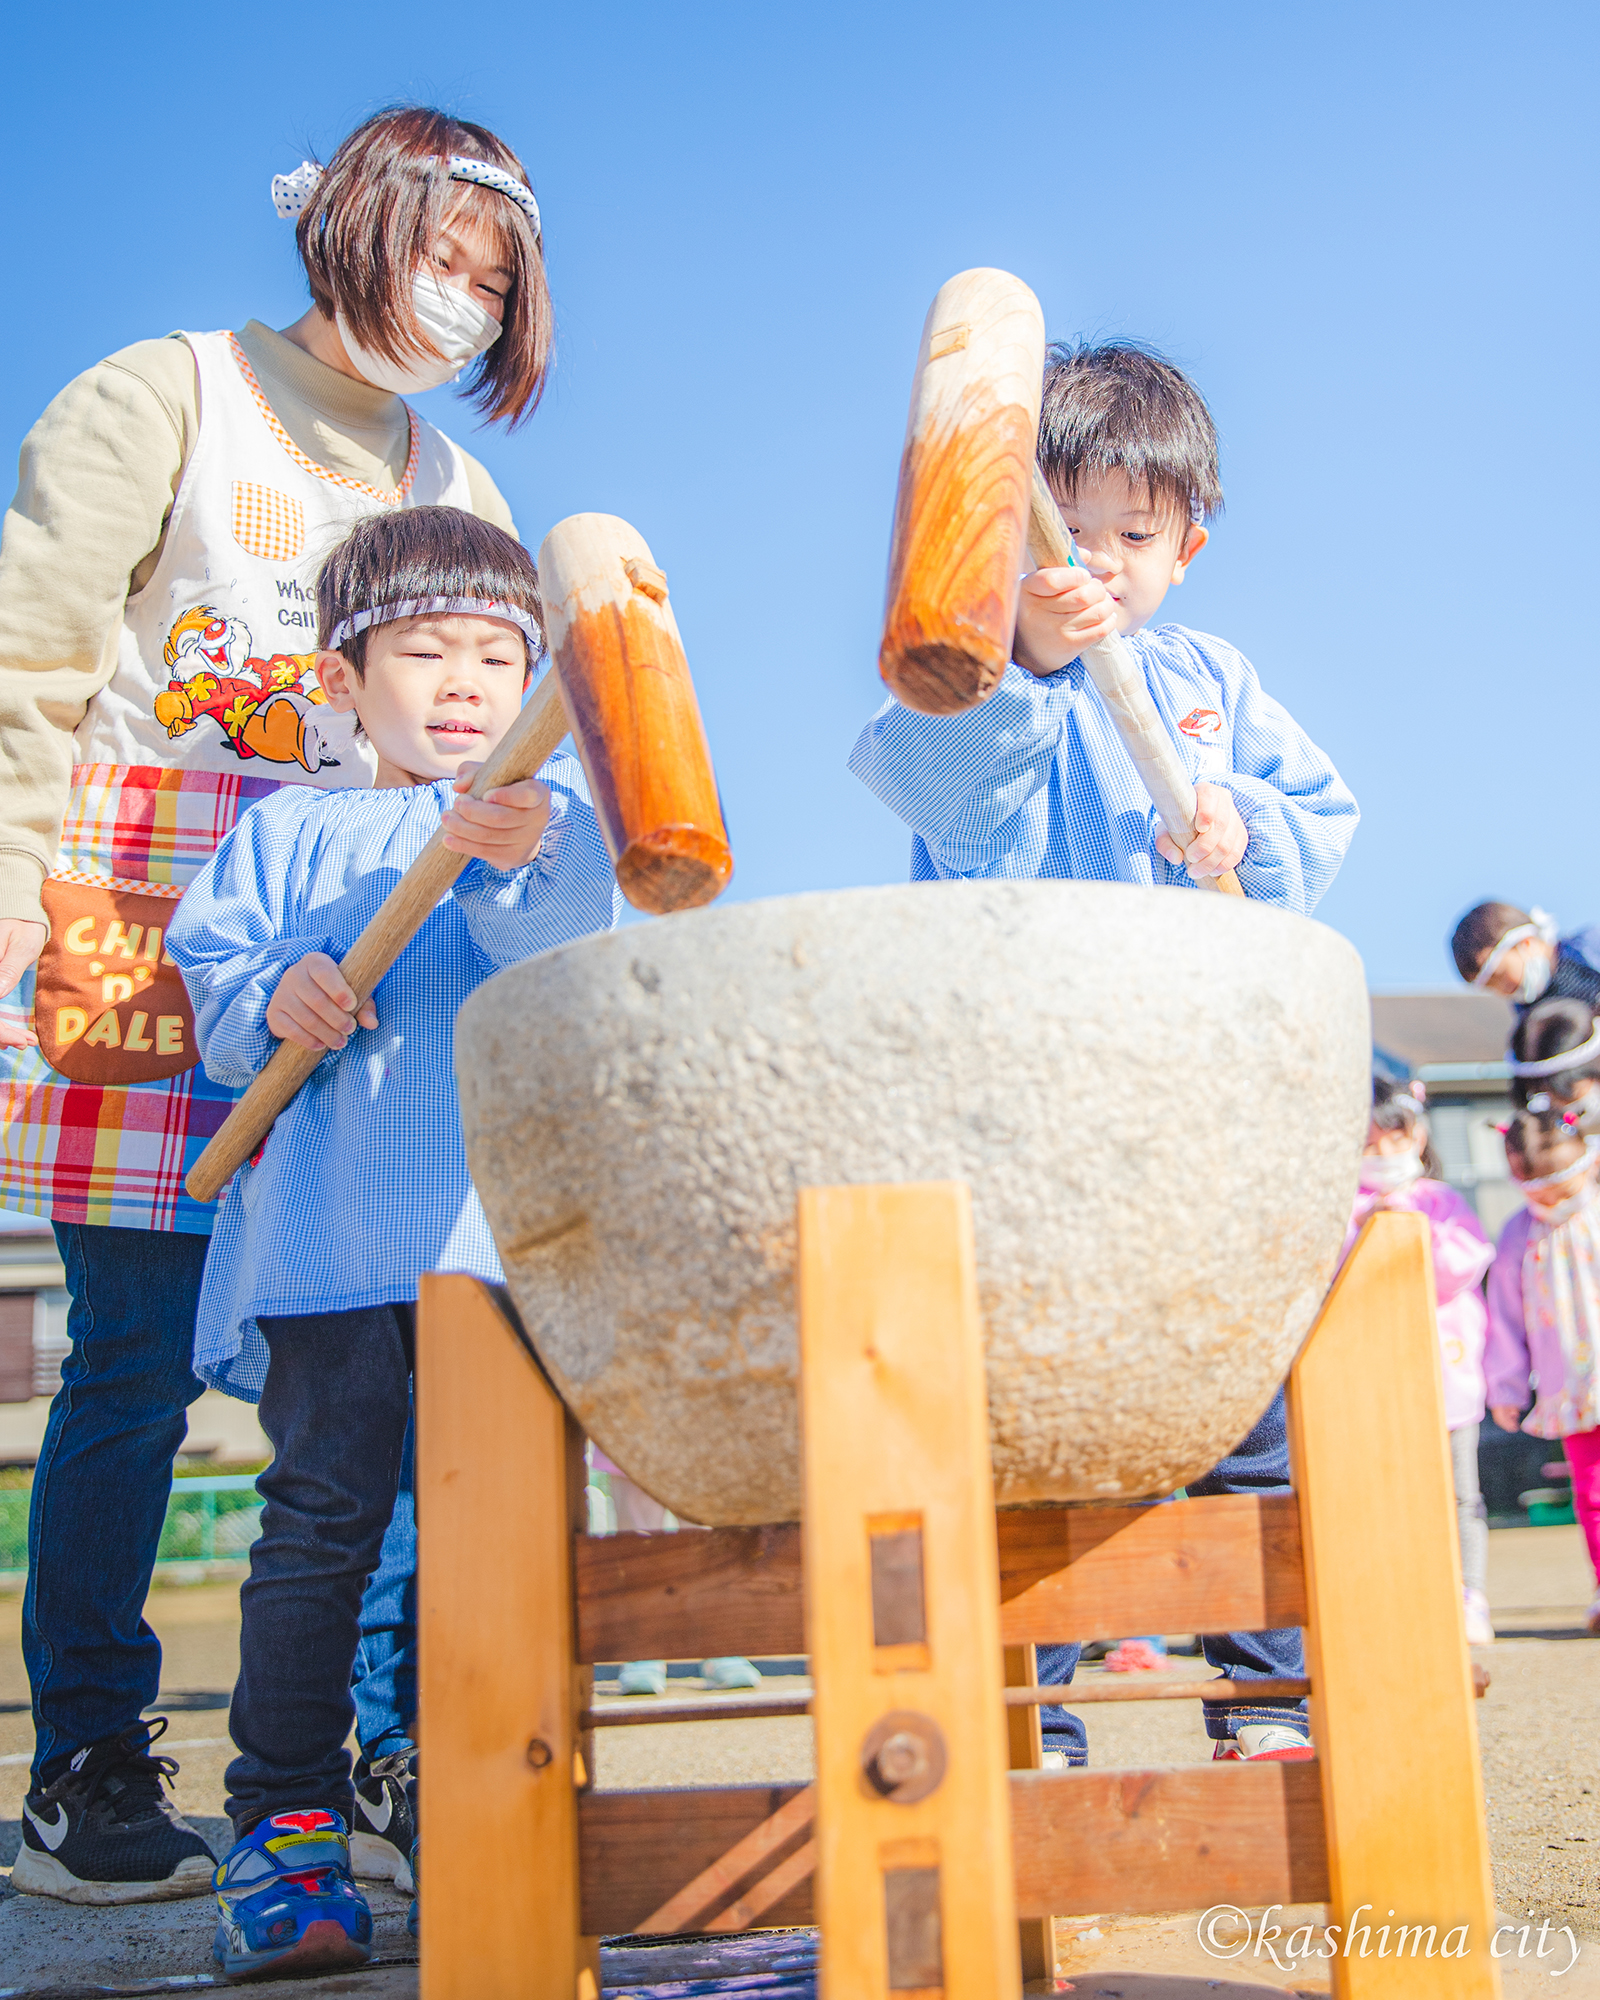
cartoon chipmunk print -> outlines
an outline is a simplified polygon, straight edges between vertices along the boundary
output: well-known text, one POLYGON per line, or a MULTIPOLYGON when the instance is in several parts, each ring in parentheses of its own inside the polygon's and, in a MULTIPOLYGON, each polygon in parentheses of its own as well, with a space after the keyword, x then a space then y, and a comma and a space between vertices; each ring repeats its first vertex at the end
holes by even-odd
POLYGON ((193 730, 204 716, 213 718, 239 759, 259 758, 273 764, 298 764, 310 773, 341 762, 332 749, 331 716, 313 672, 315 654, 276 654, 264 659, 253 655, 248 626, 209 605, 196 605, 173 623, 163 655, 172 678, 152 703, 155 716, 173 740, 193 730))

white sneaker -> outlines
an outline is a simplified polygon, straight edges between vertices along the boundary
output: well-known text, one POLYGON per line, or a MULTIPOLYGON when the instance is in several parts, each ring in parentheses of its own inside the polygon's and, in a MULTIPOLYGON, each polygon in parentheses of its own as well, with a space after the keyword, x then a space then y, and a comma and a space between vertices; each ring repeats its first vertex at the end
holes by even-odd
POLYGON ((618 1693, 625 1696, 637 1695, 659 1697, 665 1694, 667 1684, 666 1661, 645 1661, 624 1662, 618 1674, 618 1693))
POLYGON ((1483 1591, 1469 1588, 1464 1591, 1464 1616, 1466 1637, 1468 1645, 1487 1645, 1495 1643, 1496 1636, 1487 1599, 1483 1591))
POLYGON ((1042 1752, 1040 1768, 1047 1771, 1071 1769, 1070 1760, 1066 1752, 1058 1750, 1047 1750, 1042 1752))
POLYGON ((1600 1589, 1597 1589, 1595 1594, 1591 1601, 1586 1618, 1586 1630, 1592 1635, 1600 1636, 1600 1589))
POLYGON ((1315 1753, 1308 1736, 1297 1729, 1275 1724, 1244 1724, 1239 1726, 1233 1739, 1216 1744, 1212 1761, 1303 1761, 1311 1759, 1315 1753))
POLYGON ((762 1675, 751 1661, 741 1656, 719 1656, 701 1661, 701 1675, 706 1687, 719 1691, 732 1691, 754 1689, 762 1686, 762 1675))

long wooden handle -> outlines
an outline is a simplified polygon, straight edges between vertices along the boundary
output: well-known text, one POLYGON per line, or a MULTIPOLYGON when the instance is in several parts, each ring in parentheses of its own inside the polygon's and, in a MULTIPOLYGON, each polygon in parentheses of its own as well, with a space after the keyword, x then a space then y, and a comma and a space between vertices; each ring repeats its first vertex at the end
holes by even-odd
MULTIPOLYGON (((340 964, 359 1005, 368 998, 467 864, 468 857, 445 848, 442 832, 435 834, 382 903, 340 964)), ((318 1065, 324 1055, 284 1040, 252 1082, 187 1176, 185 1186, 193 1201, 209 1203, 219 1196, 235 1172, 254 1155, 277 1119, 318 1065)), ((477 775, 468 794, 474 798, 538 772, 568 733, 569 721, 556 668, 552 667, 477 775)))
MULTIPOLYGON (((1134 653, 1119 633, 1084 649, 1082 659, 1168 833, 1185 853, 1195 839, 1196 792, 1157 710, 1134 653)), ((1067 567, 1075 563, 1071 538, 1037 464, 1033 472, 1028 541, 1031 558, 1038 567, 1067 567)), ((1245 894, 1234 870, 1216 876, 1195 878, 1202 887, 1241 897, 1245 894)))

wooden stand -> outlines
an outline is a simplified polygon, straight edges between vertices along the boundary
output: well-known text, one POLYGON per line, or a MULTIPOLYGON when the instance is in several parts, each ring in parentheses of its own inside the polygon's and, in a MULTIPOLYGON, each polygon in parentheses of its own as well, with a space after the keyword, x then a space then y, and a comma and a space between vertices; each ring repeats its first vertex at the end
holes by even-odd
MULTIPOLYGON (((809 1189, 800 1201, 804 1526, 589 1538, 583 1531, 581 1440, 502 1302, 474 1279, 424 1279, 418 1338, 423 2000, 592 2000, 600 1935, 821 1923, 826 2000, 1005 2000, 1052 1969, 1051 1912, 1149 1913, 1326 1901, 1344 1951, 1327 1966, 1339 2000, 1494 2000, 1492 1898, 1424 1222, 1406 1214, 1373 1217, 1289 1379, 1295 1493, 1188 1500, 1166 1505, 992 1509, 970 1221, 963 1187, 809 1189), (1262 1629, 1305 1625, 1315 1762, 1042 1772, 1035 1700, 1007 1707, 1002 1687, 1029 1688, 1037 1642, 1161 1630, 1262 1629), (783 1654, 811 1652, 819 1770, 817 1785, 603 1793, 589 1790, 590 1666, 601 1660, 783 1654)), ((1252 1977, 1249 1957, 1217 1966, 1218 1979, 1252 1977)), ((1079 1688, 1074 1707, 1124 1690, 1079 1688)), ((752 1700, 716 1713, 774 1712, 752 1700)))

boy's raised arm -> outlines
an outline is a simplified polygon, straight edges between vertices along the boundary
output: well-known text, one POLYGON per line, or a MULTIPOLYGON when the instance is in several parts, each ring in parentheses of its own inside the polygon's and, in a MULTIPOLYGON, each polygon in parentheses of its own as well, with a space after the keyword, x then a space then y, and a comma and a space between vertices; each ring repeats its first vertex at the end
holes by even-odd
POLYGON ((579 764, 569 755, 559 754, 544 767, 543 780, 550 792, 550 817, 537 850, 524 867, 506 873, 481 860, 471 861, 451 891, 467 923, 473 946, 491 973, 581 936, 613 928, 620 910, 620 891, 579 764))
POLYGON ((923 841, 940 877, 978 878, 1029 875, 1036 871, 1043 842, 1043 822, 1035 828, 1027 806, 1048 787, 1054 754, 1078 689, 1064 674, 1040 679, 1012 662, 992 695, 978 706, 956 715, 936 717, 916 713, 891 698, 860 734, 848 766, 923 841))

